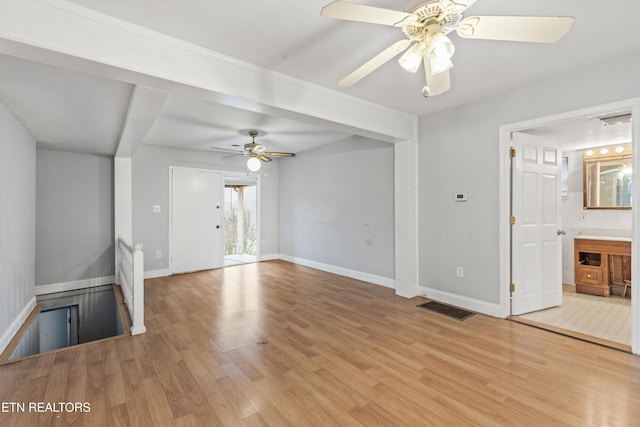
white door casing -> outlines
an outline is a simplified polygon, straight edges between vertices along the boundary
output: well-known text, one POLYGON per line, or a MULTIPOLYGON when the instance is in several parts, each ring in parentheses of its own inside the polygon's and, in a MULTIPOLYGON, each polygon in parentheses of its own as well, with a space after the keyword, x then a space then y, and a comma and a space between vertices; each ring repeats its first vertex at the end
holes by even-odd
POLYGON ((172 274, 218 268, 222 267, 223 224, 222 207, 223 180, 220 174, 206 170, 182 168, 171 168, 171 223, 170 270, 172 274))
POLYGON ((517 315, 560 305, 562 301, 562 238, 559 234, 561 227, 561 172, 562 156, 558 144, 535 136, 516 132, 513 136, 513 147, 517 153, 513 160, 512 213, 516 223, 512 226, 512 282, 515 288, 512 294, 511 315, 517 315))

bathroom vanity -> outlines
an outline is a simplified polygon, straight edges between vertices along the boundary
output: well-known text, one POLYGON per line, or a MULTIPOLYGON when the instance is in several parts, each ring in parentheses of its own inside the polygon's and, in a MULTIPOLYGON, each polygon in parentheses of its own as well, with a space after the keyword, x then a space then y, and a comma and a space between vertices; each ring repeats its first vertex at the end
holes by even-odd
POLYGON ((626 237, 591 235, 577 235, 574 239, 574 255, 576 292, 609 297, 613 286, 624 286, 624 280, 631 280, 631 237, 626 237))

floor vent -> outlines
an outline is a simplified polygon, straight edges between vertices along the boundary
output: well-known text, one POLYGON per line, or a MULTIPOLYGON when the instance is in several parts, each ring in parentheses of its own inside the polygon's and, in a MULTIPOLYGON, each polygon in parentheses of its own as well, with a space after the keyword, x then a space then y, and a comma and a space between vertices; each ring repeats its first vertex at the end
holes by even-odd
POLYGON ((428 302, 417 306, 423 308, 460 320, 464 320, 474 315, 476 313, 469 311, 465 310, 455 307, 433 301, 428 302))

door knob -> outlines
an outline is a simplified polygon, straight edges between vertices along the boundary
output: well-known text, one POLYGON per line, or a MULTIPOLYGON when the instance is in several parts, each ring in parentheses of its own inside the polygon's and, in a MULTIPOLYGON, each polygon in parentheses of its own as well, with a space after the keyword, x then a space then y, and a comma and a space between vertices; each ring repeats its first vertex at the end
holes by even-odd
POLYGON ((557 230, 557 235, 566 235, 566 232, 563 230, 557 230))
POLYGON ((220 225, 218 225, 217 224, 216 229, 219 229, 220 227, 220 225))

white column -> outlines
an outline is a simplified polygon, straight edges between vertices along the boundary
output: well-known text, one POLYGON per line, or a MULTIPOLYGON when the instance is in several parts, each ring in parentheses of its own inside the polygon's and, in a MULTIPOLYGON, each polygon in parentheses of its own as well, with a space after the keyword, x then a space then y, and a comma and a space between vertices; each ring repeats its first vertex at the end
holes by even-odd
POLYGON ((418 259, 418 196, 417 141, 407 141, 394 144, 395 204, 395 293, 400 296, 411 298, 418 295, 419 291, 418 259))

